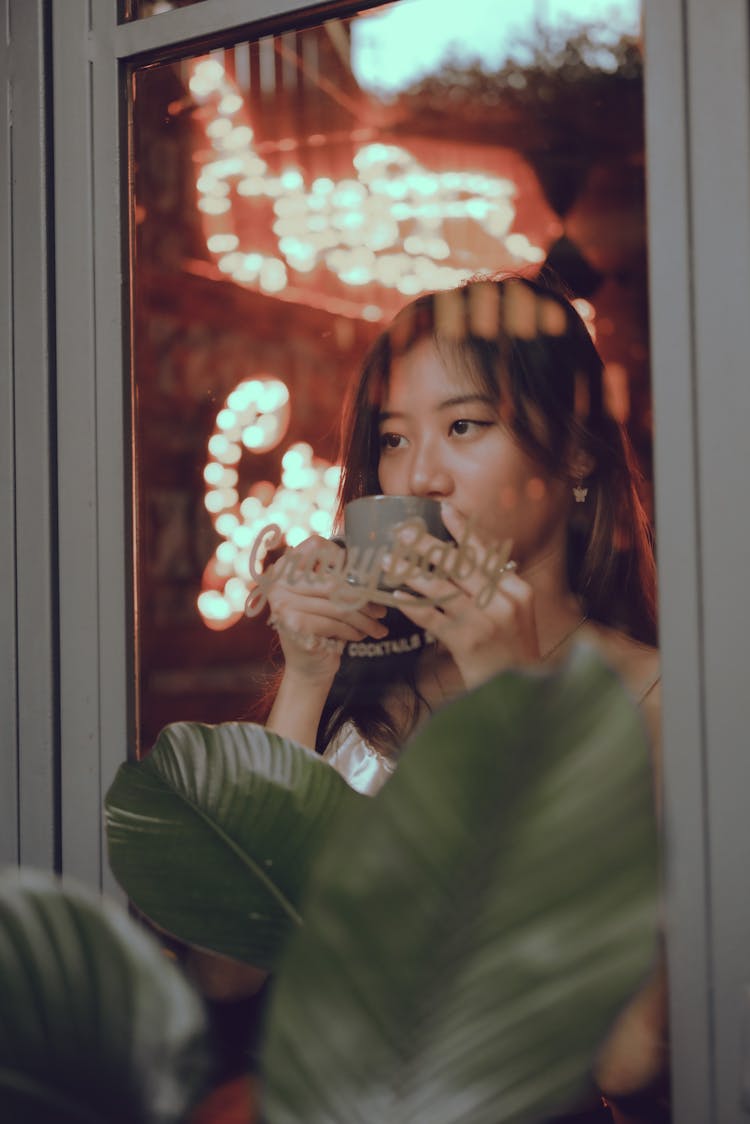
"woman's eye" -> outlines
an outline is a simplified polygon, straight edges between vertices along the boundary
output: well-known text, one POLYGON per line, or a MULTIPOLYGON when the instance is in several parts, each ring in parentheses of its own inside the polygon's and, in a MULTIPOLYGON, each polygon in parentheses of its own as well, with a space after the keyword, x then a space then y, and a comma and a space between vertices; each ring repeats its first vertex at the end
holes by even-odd
POLYGON ((486 427, 492 423, 486 421, 473 420, 465 419, 458 419, 451 424, 451 433, 461 436, 486 427))
POLYGON ((380 445, 382 449, 394 449, 400 447, 406 441, 400 434, 386 432, 380 435, 380 445))

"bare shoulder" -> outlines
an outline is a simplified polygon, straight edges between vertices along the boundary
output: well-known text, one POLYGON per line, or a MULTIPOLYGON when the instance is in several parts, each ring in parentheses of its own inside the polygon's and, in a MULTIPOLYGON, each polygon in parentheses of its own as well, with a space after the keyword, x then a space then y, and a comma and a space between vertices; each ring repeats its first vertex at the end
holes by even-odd
POLYGON ((597 648, 605 662, 617 673, 637 704, 643 721, 649 744, 654 778, 654 788, 657 816, 661 819, 662 785, 661 744, 661 684, 659 650, 641 643, 622 633, 595 622, 588 622, 585 638, 597 648))
POLYGON ((626 634, 596 622, 588 622, 582 636, 595 646, 606 663, 616 671, 635 700, 640 703, 653 696, 658 695, 660 678, 660 661, 658 649, 635 640, 626 634))

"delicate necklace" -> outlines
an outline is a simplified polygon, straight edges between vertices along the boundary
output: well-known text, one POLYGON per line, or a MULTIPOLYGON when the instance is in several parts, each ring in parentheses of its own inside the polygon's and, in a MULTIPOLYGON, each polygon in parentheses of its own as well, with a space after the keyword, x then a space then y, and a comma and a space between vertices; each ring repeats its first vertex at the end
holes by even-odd
POLYGON ((567 642, 574 636, 587 620, 587 614, 584 614, 572 629, 564 634, 556 643, 541 656, 540 662, 545 662, 567 642))

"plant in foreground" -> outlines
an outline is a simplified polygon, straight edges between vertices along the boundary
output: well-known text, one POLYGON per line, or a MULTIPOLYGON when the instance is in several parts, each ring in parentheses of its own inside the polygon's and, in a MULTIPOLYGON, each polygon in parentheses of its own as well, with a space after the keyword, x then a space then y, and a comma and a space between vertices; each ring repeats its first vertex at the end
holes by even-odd
MULTIPOLYGON (((441 710, 411 741, 394 776, 375 798, 360 797, 317 756, 252 724, 179 724, 166 729, 145 762, 123 765, 106 801, 111 868, 135 904, 160 927, 187 943, 274 970, 275 977, 262 1057, 263 1115, 268 1124, 518 1124, 564 1110, 586 1086, 595 1053, 615 1015, 640 984, 654 961, 658 865, 649 760, 639 717, 618 680, 590 651, 579 650, 562 670, 548 674, 506 673, 441 710)), ((122 1013, 102 1002, 98 1009, 98 1032, 106 1035, 122 1013)), ((57 1010, 61 995, 53 988, 38 999, 57 1010)), ((3 1102, 3 1055, 0 1049, 0 1108, 3 1102)), ((0 953, 0 988, 7 968, 0 953)), ((174 1121, 188 1110, 174 1105, 174 1121)))

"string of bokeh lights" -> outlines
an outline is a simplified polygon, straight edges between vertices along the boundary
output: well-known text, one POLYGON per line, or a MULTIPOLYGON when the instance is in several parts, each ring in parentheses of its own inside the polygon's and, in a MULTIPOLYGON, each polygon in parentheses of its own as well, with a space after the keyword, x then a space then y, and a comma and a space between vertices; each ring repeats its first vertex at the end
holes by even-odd
POLYGON ((291 445, 282 456, 282 478, 278 487, 266 480, 252 485, 244 498, 240 498, 238 466, 243 456, 263 453, 279 445, 287 432, 290 414, 290 396, 286 385, 277 377, 261 375, 241 381, 230 393, 218 413, 208 445, 209 458, 203 473, 206 489, 204 503, 221 540, 205 569, 197 606, 205 625, 214 629, 228 628, 241 618, 252 584, 249 568, 250 551, 260 531, 271 522, 281 527, 286 545, 295 546, 314 533, 330 537, 341 469, 314 455, 311 445, 301 442, 291 445))
MULTIPOLYGON (((196 102, 204 108, 204 129, 212 155, 201 164, 197 181, 198 207, 204 215, 208 247, 222 273, 269 294, 281 293, 290 282, 289 272, 305 275, 321 266, 346 286, 359 287, 375 283, 410 298, 422 292, 454 287, 477 273, 495 271, 499 262, 516 267, 544 261, 545 251, 520 232, 513 232, 516 186, 510 179, 473 171, 449 170, 438 172, 425 168, 407 149, 393 144, 369 143, 355 149, 351 176, 339 180, 319 175, 308 184, 302 170, 290 160, 280 174, 274 174, 254 146, 254 135, 245 100, 217 57, 205 57, 192 62, 189 88, 196 102), (240 244, 233 208, 261 199, 272 200, 278 255, 240 244), (474 221, 485 237, 487 261, 475 260, 469 265, 456 265, 454 248, 446 237, 445 224, 453 220, 474 221)), ((380 320, 381 310, 373 305, 368 318, 380 320)))

